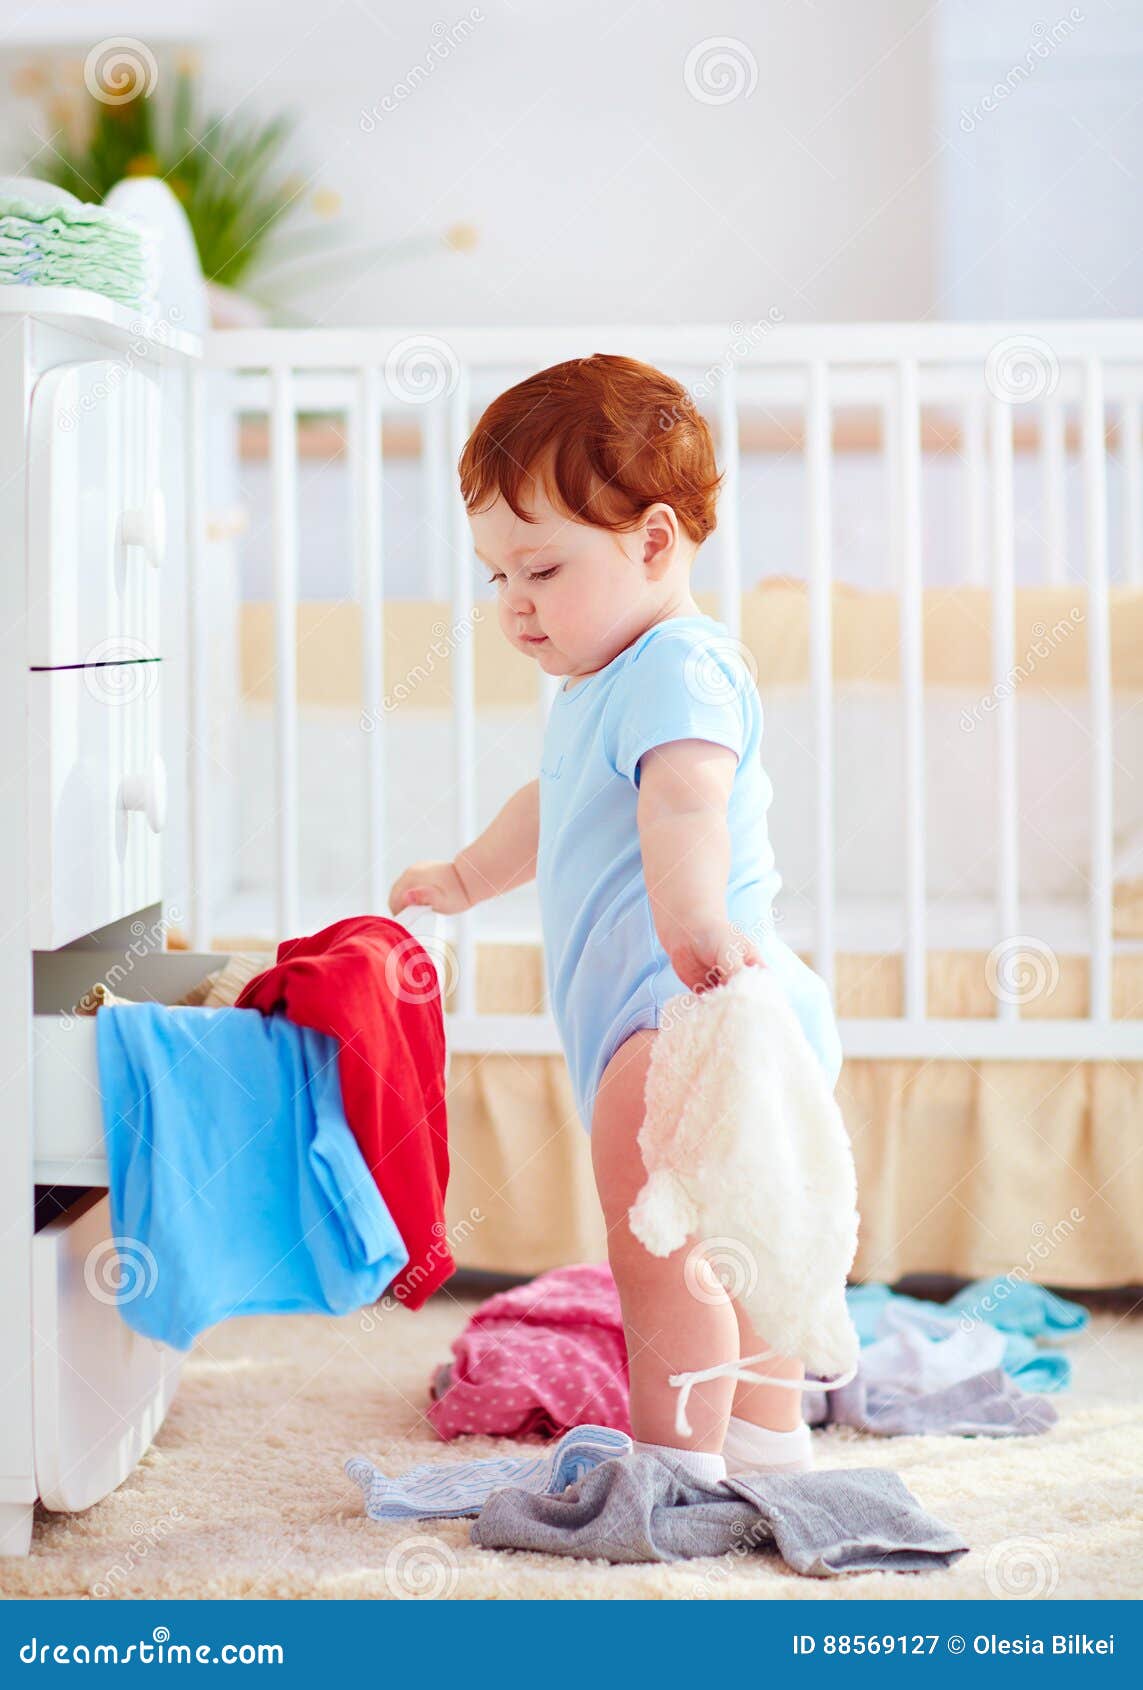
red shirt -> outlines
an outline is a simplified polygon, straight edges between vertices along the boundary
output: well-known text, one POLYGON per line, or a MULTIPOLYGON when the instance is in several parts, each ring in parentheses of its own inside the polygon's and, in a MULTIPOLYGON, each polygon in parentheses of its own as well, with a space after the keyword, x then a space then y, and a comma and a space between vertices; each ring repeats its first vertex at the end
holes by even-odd
POLYGON ((409 1262, 386 1292, 416 1309, 456 1271, 445 1231, 444 1202, 449 1172, 445 1094, 445 1034, 439 984, 430 955, 405 927, 390 919, 370 915, 343 919, 313 935, 280 942, 276 963, 251 980, 236 999, 236 1007, 254 1007, 337 1037, 343 1108, 349 1125, 409 1253, 409 1262))

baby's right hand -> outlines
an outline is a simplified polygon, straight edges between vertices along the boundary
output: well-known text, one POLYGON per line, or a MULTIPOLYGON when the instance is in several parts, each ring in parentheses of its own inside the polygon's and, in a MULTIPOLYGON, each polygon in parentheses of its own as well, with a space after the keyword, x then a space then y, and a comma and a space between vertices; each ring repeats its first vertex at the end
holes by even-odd
POLYGON ((412 865, 402 873, 394 883, 389 894, 389 907, 392 914, 397 915, 407 906, 427 907, 441 914, 459 913, 469 908, 472 902, 466 893, 454 863, 428 861, 412 865))

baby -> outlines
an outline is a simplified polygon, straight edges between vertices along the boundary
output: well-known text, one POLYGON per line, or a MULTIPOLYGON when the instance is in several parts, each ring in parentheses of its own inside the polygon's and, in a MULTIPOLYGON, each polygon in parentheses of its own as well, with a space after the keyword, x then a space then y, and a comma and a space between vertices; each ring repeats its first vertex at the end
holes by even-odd
MULTIPOLYGON (((449 862, 418 862, 401 874, 389 893, 392 913, 417 904, 450 914, 537 879, 550 1001, 591 1149, 629 1357, 631 1422, 638 1448, 673 1454, 701 1478, 810 1466, 810 1442, 796 1389, 716 1378, 695 1388, 688 1411, 694 1436, 677 1435, 671 1374, 708 1368, 767 1348, 715 1275, 697 1238, 668 1258, 655 1258, 631 1235, 626 1215, 645 1178, 638 1144, 648 1063, 666 1002, 681 993, 709 991, 746 966, 774 969, 833 1085, 842 1059, 826 985, 774 934, 771 907, 780 885, 765 819, 773 791, 759 757, 762 709, 746 653, 723 624, 699 611, 689 586, 696 551, 713 530, 720 482, 710 432, 684 387, 645 363, 600 353, 545 369, 500 395, 484 412, 459 460, 460 482, 476 550, 496 588, 502 634, 559 682, 548 717, 539 776, 511 797, 486 830, 449 862)), ((800 1380, 801 1364, 775 1356, 765 1367, 775 1378, 800 1380)))

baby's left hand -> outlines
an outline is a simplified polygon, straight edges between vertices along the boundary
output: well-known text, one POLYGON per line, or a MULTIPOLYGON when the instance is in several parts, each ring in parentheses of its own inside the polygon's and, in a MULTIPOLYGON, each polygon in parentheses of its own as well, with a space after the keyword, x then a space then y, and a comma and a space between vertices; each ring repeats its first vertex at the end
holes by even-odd
POLYGON ((680 934, 674 944, 666 946, 673 969, 689 990, 700 993, 725 983, 744 966, 765 966, 764 959, 749 939, 727 921, 719 924, 690 929, 680 934))

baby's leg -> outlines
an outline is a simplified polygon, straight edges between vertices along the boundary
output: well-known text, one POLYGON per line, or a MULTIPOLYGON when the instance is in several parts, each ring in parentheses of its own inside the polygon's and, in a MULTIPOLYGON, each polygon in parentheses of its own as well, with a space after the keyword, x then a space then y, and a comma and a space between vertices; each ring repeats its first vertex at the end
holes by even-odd
POLYGON ((694 1239, 666 1258, 652 1256, 630 1231, 626 1214, 647 1177, 636 1139, 643 1119, 644 1085, 656 1031, 644 1030, 631 1035, 619 1048, 605 1070, 595 1103, 592 1127, 593 1166, 608 1233, 609 1259, 620 1297, 629 1362, 631 1422, 635 1440, 698 1452, 719 1452, 722 1447, 736 1382, 724 1376, 693 1387, 686 1413, 694 1435, 687 1437, 674 1429, 679 1391, 667 1384, 669 1374, 703 1369, 737 1359, 739 1338, 734 1309, 710 1267, 702 1257, 685 1267, 694 1239))
MULTIPOLYGON (((736 1418, 774 1431, 792 1431, 801 1426, 803 1417, 801 1392, 782 1387, 752 1384, 746 1381, 737 1383, 733 1404, 733 1413, 736 1418)), ((758 1335, 739 1304, 733 1304, 738 1323, 740 1352, 743 1357, 758 1355, 768 1348, 767 1342, 758 1335)), ((770 1374, 779 1378, 801 1379, 805 1376, 802 1362, 775 1355, 753 1365, 750 1371, 770 1374)))
MULTIPOLYGON (((802 1416, 802 1392, 775 1385, 757 1385, 744 1380, 738 1383, 723 1450, 729 1474, 809 1470, 813 1465, 813 1448, 809 1429, 802 1416)), ((734 1303, 742 1357, 757 1356, 768 1348, 738 1303, 734 1303)), ((750 1371, 799 1380, 805 1377, 802 1362, 774 1355, 754 1364, 750 1371)))

